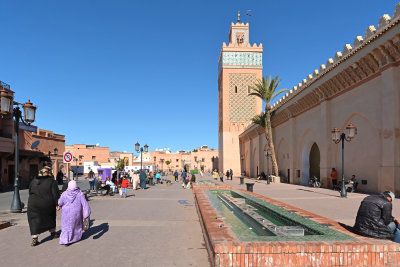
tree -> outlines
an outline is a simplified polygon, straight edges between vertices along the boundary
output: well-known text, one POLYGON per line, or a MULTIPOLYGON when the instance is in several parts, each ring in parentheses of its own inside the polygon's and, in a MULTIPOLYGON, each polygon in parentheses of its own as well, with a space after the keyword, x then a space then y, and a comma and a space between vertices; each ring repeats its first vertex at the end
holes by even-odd
POLYGON ((271 152, 272 170, 272 175, 278 176, 278 167, 273 141, 271 122, 271 110, 270 101, 280 94, 288 91, 288 89, 282 89, 276 92, 277 88, 281 81, 278 76, 272 79, 272 76, 265 76, 267 77, 257 80, 255 86, 251 87, 252 91, 249 94, 249 96, 255 96, 260 98, 266 103, 265 111, 258 115, 252 118, 252 121, 265 129, 265 134, 267 141, 269 147, 271 152))
POLYGON ((125 164, 124 160, 119 160, 116 166, 115 167, 116 170, 123 170, 125 166, 125 164))
POLYGON ((167 160, 165 163, 167 164, 167 168, 170 172, 169 166, 171 162, 172 161, 167 160))

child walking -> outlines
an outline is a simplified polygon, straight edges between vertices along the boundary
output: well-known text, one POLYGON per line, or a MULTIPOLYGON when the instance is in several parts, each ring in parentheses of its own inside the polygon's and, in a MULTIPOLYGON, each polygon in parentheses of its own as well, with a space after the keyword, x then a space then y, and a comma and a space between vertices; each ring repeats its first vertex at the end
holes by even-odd
POLYGON ((133 187, 131 185, 125 176, 124 175, 123 180, 121 186, 123 192, 123 196, 120 196, 126 198, 127 193, 127 189, 128 185, 129 187, 133 187))

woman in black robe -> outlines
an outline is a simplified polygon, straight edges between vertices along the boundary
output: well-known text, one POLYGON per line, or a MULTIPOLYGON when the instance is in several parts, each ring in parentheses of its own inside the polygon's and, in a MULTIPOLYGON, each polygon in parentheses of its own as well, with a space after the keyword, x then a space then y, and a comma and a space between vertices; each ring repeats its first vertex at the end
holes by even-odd
POLYGON ((38 176, 34 179, 32 181, 29 187, 29 195, 27 213, 30 230, 32 237, 32 241, 31 245, 35 246, 39 244, 38 235, 48 230, 50 232, 52 240, 60 236, 55 232, 56 224, 56 212, 59 208, 57 203, 60 196, 57 183, 51 173, 51 167, 45 167, 40 171, 38 176))

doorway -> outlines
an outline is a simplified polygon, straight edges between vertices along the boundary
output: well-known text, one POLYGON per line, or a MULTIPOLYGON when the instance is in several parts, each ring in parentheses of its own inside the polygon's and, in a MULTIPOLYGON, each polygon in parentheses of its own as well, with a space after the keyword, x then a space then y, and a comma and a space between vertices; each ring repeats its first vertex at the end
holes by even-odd
POLYGON ((310 177, 316 176, 319 180, 320 176, 320 151, 317 144, 315 143, 314 143, 311 148, 309 156, 309 163, 310 161, 309 171, 310 177))
POLYGON ((8 165, 8 186, 12 186, 14 184, 14 180, 15 176, 14 178, 15 173, 14 169, 14 165, 8 165))

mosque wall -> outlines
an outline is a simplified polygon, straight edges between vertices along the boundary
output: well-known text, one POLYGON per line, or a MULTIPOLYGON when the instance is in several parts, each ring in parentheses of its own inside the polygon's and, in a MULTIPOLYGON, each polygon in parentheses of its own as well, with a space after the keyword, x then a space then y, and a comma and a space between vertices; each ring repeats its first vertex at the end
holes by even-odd
MULTIPOLYGON (((336 144, 332 141, 331 132, 334 127, 338 128, 341 132, 346 130, 346 126, 351 123, 357 127, 357 135, 351 141, 344 144, 344 168, 345 178, 349 179, 353 173, 359 181, 359 190, 367 192, 377 192, 389 189, 400 195, 400 4, 398 4, 392 18, 386 14, 380 18, 377 30, 373 25, 367 28, 364 37, 356 36, 353 46, 346 44, 342 52, 337 52, 333 59, 328 59, 327 63, 316 70, 273 105, 272 123, 275 148, 282 182, 307 185, 311 170, 315 174, 315 166, 319 166, 319 176, 324 187, 330 187, 330 168, 336 168, 341 179, 342 169, 342 151, 341 144, 336 144)), ((241 167, 248 176, 256 177, 256 166, 267 166, 267 157, 259 157, 265 149, 265 135, 258 126, 251 124, 239 136, 240 143, 241 167), (260 136, 264 141, 260 142, 260 136)))

